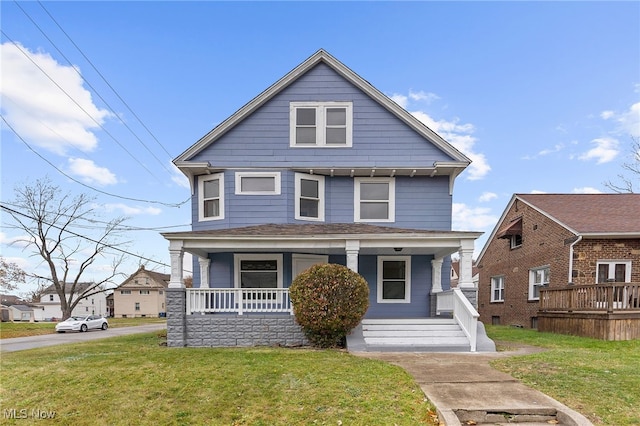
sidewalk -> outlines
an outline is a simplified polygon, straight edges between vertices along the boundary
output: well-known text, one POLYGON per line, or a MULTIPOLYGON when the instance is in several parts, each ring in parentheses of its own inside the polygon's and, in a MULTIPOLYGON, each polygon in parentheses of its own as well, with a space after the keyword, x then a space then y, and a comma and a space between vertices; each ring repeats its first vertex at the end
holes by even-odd
POLYGON ((554 424, 578 426, 592 426, 591 422, 581 414, 540 392, 524 385, 510 375, 497 371, 488 365, 491 360, 503 357, 539 352, 541 348, 523 347, 516 351, 488 353, 421 353, 357 352, 352 354, 359 356, 382 360, 400 366, 412 375, 430 401, 435 405, 441 422, 448 426, 472 424, 488 424, 497 425, 521 422, 529 426, 554 424))

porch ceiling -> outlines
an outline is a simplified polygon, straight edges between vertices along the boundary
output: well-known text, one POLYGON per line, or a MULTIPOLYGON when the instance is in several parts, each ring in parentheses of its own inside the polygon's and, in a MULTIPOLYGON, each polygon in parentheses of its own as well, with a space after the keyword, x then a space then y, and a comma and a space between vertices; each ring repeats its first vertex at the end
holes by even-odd
POLYGON ((171 242, 171 247, 204 257, 209 253, 220 252, 272 252, 293 251, 318 254, 344 254, 347 248, 358 250, 359 254, 384 255, 405 255, 420 254, 444 257, 457 251, 463 246, 472 248, 474 240, 483 233, 477 232, 433 231, 388 227, 364 224, 269 224, 246 227, 215 230, 168 233, 161 234, 171 242))

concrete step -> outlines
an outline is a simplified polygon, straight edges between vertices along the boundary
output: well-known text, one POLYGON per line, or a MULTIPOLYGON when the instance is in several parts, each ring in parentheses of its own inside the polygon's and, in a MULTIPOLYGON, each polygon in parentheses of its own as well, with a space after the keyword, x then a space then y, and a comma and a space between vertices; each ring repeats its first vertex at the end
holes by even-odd
POLYGON ((555 425, 560 425, 565 424, 558 421, 557 416, 557 410, 552 408, 543 408, 539 409, 521 409, 511 410, 508 412, 496 410, 453 410, 463 426, 469 424, 478 425, 506 425, 521 424, 526 426, 555 425))

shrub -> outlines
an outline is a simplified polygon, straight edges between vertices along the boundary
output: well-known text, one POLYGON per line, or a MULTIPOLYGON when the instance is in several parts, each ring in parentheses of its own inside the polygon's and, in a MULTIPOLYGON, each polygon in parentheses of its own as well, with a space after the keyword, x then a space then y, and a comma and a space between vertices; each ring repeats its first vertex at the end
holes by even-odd
POLYGON ((366 280, 360 275, 344 266, 336 264, 317 264, 297 276, 290 286, 290 294, 296 320, 311 343, 316 346, 323 347, 333 347, 338 346, 350 331, 359 324, 368 308, 369 302, 369 290, 366 280))

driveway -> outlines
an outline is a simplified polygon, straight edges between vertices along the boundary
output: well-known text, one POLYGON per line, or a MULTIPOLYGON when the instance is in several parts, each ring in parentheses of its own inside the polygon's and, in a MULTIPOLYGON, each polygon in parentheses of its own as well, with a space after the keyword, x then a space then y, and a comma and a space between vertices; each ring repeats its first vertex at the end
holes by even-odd
POLYGON ((0 352, 4 353, 56 345, 81 342, 111 337, 150 332, 166 329, 166 324, 162 323, 128 327, 110 328, 106 330, 92 330, 84 333, 76 332, 59 333, 6 339, 0 339, 0 352))

